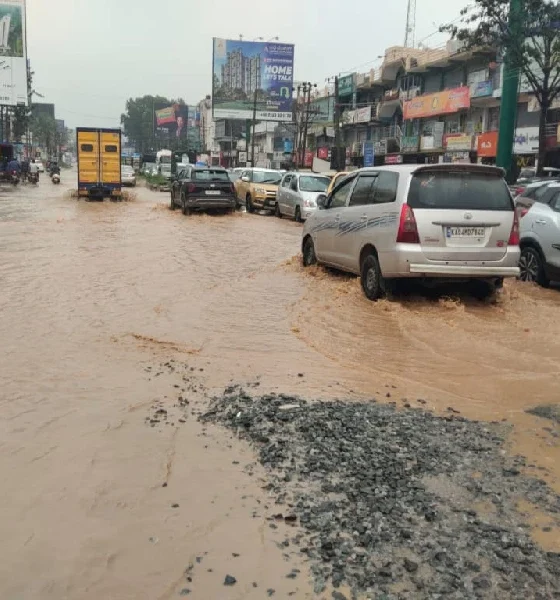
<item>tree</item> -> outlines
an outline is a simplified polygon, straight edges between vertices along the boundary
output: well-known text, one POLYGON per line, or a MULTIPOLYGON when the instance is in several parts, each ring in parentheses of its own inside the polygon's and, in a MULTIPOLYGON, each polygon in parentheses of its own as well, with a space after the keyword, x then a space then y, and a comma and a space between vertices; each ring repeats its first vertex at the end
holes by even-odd
POLYGON ((560 8, 556 0, 520 0, 522 4, 521 17, 522 21, 517 29, 510 21, 510 0, 474 0, 474 9, 465 8, 462 12, 462 22, 457 25, 452 24, 441 27, 441 31, 445 31, 465 43, 466 49, 489 46, 499 49, 510 59, 512 68, 519 70, 530 86, 540 106, 538 168, 540 173, 545 165, 546 151, 546 117, 553 101, 560 95, 560 8))
POLYGON ((121 122, 123 126, 125 135, 138 152, 144 153, 162 146, 172 149, 177 145, 177 141, 173 139, 168 130, 156 128, 155 111, 175 104, 184 105, 183 99, 174 100, 159 96, 147 95, 136 99, 130 98, 126 103, 126 112, 121 115, 121 122))
POLYGON ((57 132, 55 119, 48 115, 40 113, 36 116, 31 118, 30 129, 33 134, 33 141, 44 147, 49 155, 53 154, 55 150, 57 132))

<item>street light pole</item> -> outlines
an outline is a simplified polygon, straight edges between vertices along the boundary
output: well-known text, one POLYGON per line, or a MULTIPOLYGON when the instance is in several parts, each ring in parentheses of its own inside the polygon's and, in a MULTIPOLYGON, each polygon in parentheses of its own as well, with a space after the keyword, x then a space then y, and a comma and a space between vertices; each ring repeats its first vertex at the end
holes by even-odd
POLYGON ((304 103, 305 101, 305 93, 307 93, 307 101, 305 112, 304 129, 303 127, 302 156, 301 161, 303 168, 305 165, 305 156, 307 144, 307 138, 309 118, 310 102, 310 98, 312 86, 313 85, 316 87, 316 84, 312 84, 308 81, 304 86, 304 103))
POLYGON ((344 165, 340 165, 340 116, 339 93, 339 80, 338 76, 335 76, 334 81, 334 116, 335 150, 335 167, 337 171, 342 170, 344 165))

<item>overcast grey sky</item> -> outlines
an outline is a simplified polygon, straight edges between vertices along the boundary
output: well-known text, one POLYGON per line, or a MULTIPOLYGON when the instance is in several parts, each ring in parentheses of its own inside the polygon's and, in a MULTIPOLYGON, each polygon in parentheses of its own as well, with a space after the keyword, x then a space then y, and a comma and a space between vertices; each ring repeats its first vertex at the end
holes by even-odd
MULTIPOLYGON (((27 0, 28 53, 35 75, 34 88, 45 96, 45 101, 56 103, 57 118, 65 119, 68 126, 118 126, 127 98, 150 94, 184 98, 187 103, 195 103, 211 92, 212 37, 237 38, 243 33, 244 39, 280 37, 280 42, 295 43, 295 76, 297 80, 308 80, 323 85, 326 77, 345 71, 366 71, 380 62, 375 60, 388 46, 403 45, 407 0, 355 0, 349 3, 338 0, 201 0, 27 0)), ((420 41, 436 31, 439 24, 454 20, 469 0, 417 0, 416 39, 420 41)), ((423 42, 427 45, 440 45, 446 38, 436 33, 423 42)))

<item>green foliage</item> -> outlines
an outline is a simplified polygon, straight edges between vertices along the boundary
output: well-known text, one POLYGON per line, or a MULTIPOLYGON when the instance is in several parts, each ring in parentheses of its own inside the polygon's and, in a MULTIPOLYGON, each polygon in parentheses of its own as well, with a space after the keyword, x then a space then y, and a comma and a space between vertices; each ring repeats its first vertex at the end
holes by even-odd
POLYGON ((53 152, 57 143, 57 131, 55 119, 45 114, 40 114, 37 116, 31 118, 30 125, 30 129, 33 134, 33 141, 46 148, 49 153, 53 152))
POLYGON ((546 111, 553 99, 560 94, 560 7, 557 0, 522 0, 522 9, 518 18, 510 17, 510 0, 474 0, 473 5, 462 10, 462 23, 443 26, 441 30, 449 33, 465 44, 467 49, 488 46, 498 49, 508 56, 512 67, 518 68, 533 90, 542 108, 546 111))
POLYGON ((176 103, 180 104, 184 104, 184 100, 180 99, 175 100, 160 96, 147 95, 142 97, 127 100, 125 113, 121 114, 121 123, 123 126, 125 135, 138 152, 143 153, 162 147, 173 149, 174 140, 171 140, 167 132, 158 132, 155 120, 155 111, 164 107, 170 106, 176 103))
POLYGON ((169 183, 168 179, 160 174, 152 175, 146 173, 145 179, 148 186, 163 186, 169 183))

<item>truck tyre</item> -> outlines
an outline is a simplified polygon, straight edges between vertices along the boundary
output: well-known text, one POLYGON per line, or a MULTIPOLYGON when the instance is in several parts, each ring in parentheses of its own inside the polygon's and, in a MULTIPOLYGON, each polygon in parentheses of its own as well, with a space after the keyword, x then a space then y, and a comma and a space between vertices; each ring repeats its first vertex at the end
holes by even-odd
POLYGON ((246 199, 246 211, 250 213, 254 213, 255 211, 254 205, 253 205, 250 194, 247 194, 246 199))
POLYGON ((364 293, 369 300, 375 301, 384 296, 385 292, 385 284, 377 257, 373 253, 366 256, 361 266, 361 283, 364 293))

